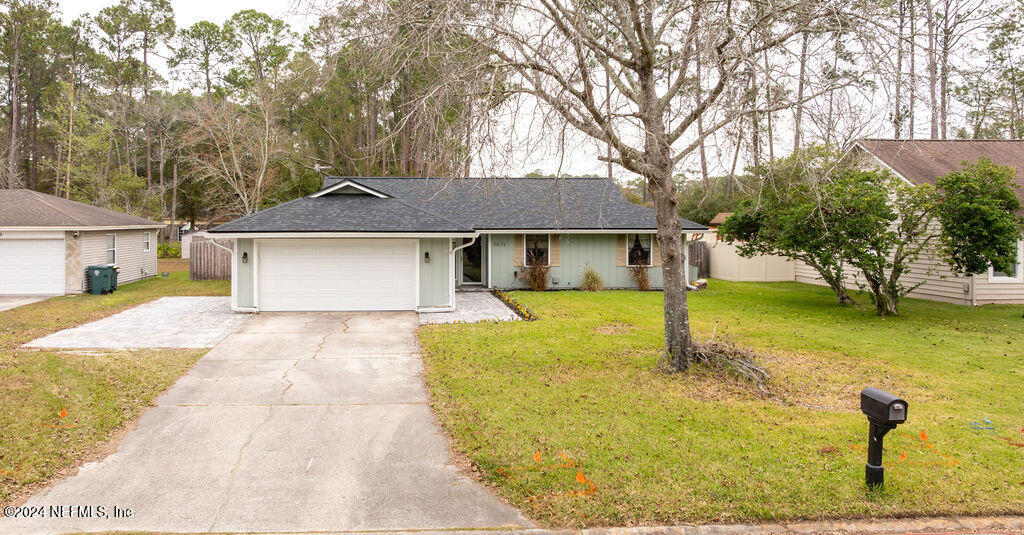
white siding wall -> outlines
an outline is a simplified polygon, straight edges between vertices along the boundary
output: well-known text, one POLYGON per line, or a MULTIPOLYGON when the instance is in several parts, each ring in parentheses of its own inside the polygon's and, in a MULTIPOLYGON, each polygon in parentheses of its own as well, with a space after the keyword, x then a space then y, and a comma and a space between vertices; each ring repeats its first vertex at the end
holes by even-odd
MULTIPOLYGON (((118 285, 157 275, 157 241, 156 236, 158 229, 144 230, 89 231, 83 233, 83 269, 91 265, 106 265, 106 234, 116 234, 116 254, 115 263, 119 268, 118 285), (150 232, 150 251, 143 251, 144 232, 150 232)), ((83 290, 87 291, 89 286, 87 274, 83 286, 83 290)))

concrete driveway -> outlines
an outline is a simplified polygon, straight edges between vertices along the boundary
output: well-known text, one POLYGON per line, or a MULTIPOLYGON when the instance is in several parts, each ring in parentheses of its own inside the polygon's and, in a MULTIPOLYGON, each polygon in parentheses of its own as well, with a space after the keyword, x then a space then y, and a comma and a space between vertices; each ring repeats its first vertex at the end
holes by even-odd
POLYGON ((414 331, 418 321, 414 313, 333 314, 329 313, 264 313, 253 317, 209 352, 147 411, 113 456, 81 467, 78 474, 31 498, 26 506, 77 505, 103 506, 110 517, 114 506, 133 510, 130 518, 0 519, 0 532, 138 530, 201 532, 288 532, 386 530, 423 530, 528 525, 528 520, 460 472, 452 463, 447 440, 433 417, 422 380, 422 364, 414 331))
POLYGON ((131 308, 99 320, 59 331, 27 343, 25 347, 80 349, 102 348, 109 349, 161 348, 212 348, 250 318, 248 314, 239 314, 232 312, 229 297, 174 296, 161 298, 131 308))
POLYGON ((28 296, 19 295, 15 296, 10 296, 0 295, 0 311, 4 311, 25 305, 37 302, 53 297, 55 295, 28 296))

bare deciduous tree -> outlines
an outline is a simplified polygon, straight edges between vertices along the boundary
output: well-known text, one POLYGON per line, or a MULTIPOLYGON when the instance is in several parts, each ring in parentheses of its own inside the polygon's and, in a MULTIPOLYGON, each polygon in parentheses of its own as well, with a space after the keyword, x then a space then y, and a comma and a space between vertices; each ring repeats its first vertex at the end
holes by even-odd
MULTIPOLYGON (((425 0, 369 3, 363 11, 375 20, 362 24, 374 35, 386 34, 382 46, 394 50, 424 50, 447 46, 452 50, 446 87, 421 91, 432 96, 446 88, 492 95, 490 112, 501 105, 507 109, 524 101, 538 103, 546 121, 554 118, 612 149, 611 155, 603 158, 643 177, 656 213, 664 279, 665 363, 673 372, 687 369, 697 358, 691 337, 685 287, 682 225, 678 214, 675 173, 683 161, 698 153, 705 139, 740 119, 792 107, 796 100, 780 93, 767 102, 748 98, 754 76, 788 76, 786 69, 775 67, 788 60, 790 46, 808 33, 825 33, 844 23, 845 2, 826 0, 789 0, 771 3, 746 0, 613 0, 597 3, 562 0, 458 0, 442 3, 425 0), (466 61, 466 43, 482 53, 478 61, 466 61), (431 38, 417 46, 424 35, 431 38)), ((804 100, 821 94, 825 87, 844 84, 839 76, 813 80, 808 76, 804 100)))
POLYGON ((275 94, 264 85, 258 85, 251 93, 251 97, 245 105, 237 105, 225 100, 202 99, 197 102, 188 119, 189 126, 184 135, 184 142, 188 148, 184 159, 193 171, 195 178, 207 180, 222 192, 225 205, 231 205, 235 213, 250 214, 259 210, 266 193, 278 179, 279 163, 293 153, 286 134, 280 131, 275 94))

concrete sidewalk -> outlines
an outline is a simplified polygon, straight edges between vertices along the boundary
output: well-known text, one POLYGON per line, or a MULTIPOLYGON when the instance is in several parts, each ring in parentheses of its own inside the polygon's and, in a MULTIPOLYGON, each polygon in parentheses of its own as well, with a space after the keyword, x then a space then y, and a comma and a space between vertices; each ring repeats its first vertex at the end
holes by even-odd
POLYGON ((512 530, 497 530, 415 531, 387 531, 387 535, 480 535, 484 533, 488 535, 879 535, 902 534, 911 535, 970 534, 974 535, 995 534, 1024 534, 1024 517, 972 517, 950 518, 882 519, 816 521, 805 521, 784 523, 695 525, 648 527, 623 527, 576 529, 545 529, 531 528, 512 530))
POLYGON ((88 505, 132 509, 131 518, 58 518, 20 519, 0 518, 0 533, 48 533, 74 531, 247 532, 312 532, 386 530, 436 530, 528 526, 530 521, 466 476, 452 463, 448 444, 427 402, 415 329, 419 321, 414 313, 335 314, 331 313, 264 313, 253 317, 208 353, 140 418, 138 428, 127 435, 113 455, 82 467, 78 474, 29 499, 27 506, 88 505))

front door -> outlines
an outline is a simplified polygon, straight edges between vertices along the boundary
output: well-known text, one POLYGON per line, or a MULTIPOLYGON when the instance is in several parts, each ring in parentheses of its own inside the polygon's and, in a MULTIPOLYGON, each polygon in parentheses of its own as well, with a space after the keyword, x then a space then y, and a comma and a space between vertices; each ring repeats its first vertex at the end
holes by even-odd
MULTIPOLYGON (((478 237, 472 245, 461 249, 462 257, 462 284, 466 285, 483 284, 483 275, 482 242, 483 237, 478 237)), ((462 243, 466 243, 472 239, 464 238, 462 243)))

